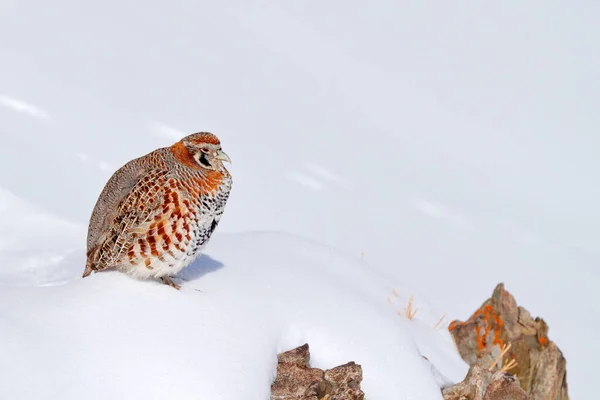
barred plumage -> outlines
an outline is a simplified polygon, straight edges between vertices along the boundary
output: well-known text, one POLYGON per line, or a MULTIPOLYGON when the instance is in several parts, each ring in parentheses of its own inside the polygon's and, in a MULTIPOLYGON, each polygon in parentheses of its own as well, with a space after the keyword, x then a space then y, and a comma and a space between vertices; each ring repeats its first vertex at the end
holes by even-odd
POLYGON ((222 215, 232 186, 232 178, 221 162, 230 160, 223 151, 217 137, 206 131, 187 136, 169 148, 162 148, 127 163, 110 178, 97 201, 90 220, 87 245, 87 262, 83 278, 95 271, 115 269, 139 278, 160 278, 166 283, 177 288, 170 278, 194 260, 217 226, 222 215))

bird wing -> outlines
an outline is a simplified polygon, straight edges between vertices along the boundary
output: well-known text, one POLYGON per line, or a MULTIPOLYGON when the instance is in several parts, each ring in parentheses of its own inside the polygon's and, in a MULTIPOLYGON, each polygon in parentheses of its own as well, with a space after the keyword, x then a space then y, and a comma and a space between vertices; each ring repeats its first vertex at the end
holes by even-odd
POLYGON ((164 186, 170 172, 167 168, 153 166, 144 161, 144 157, 129 162, 117 171, 108 181, 100 196, 92 214, 88 231, 87 252, 88 261, 85 269, 98 270, 109 268, 118 260, 127 243, 126 237, 130 234, 142 230, 143 226, 153 219, 156 214, 162 207, 164 186))
POLYGON ((134 159, 126 164, 114 173, 104 187, 98 199, 91 216, 88 229, 87 246, 88 253, 93 248, 97 246, 101 238, 114 219, 116 211, 119 205, 143 176, 147 173, 149 168, 139 159, 134 159))

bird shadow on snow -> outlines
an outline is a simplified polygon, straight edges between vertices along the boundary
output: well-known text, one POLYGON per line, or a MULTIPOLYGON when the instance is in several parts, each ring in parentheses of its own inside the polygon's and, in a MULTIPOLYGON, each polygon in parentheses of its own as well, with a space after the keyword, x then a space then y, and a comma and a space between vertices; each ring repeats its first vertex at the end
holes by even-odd
POLYGON ((205 275, 209 273, 214 272, 224 267, 223 263, 205 254, 202 254, 192 263, 177 274, 176 277, 188 282, 197 280, 201 278, 205 275))

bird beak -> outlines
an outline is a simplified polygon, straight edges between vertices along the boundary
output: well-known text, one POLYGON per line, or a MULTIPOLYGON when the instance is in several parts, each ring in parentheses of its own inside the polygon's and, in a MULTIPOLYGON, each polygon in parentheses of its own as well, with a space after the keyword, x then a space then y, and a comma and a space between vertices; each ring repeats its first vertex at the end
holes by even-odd
POLYGON ((224 152, 220 150, 218 150, 214 158, 231 163, 233 163, 232 162, 228 155, 224 152))

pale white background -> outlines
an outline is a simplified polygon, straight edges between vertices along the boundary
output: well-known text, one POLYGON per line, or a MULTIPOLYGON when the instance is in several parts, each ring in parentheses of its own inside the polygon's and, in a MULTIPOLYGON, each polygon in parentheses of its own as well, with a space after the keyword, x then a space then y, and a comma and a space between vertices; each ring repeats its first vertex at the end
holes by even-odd
MULTIPOLYGON (((503 281, 521 304, 550 323, 550 334, 567 356, 571 397, 588 399, 594 389, 593 359, 600 354, 595 331, 600 325, 596 287, 600 249, 599 75, 600 3, 593 1, 456 1, 307 1, 301 2, 247 1, 30 1, 0 0, 0 196, 12 195, 80 228, 81 233, 69 237, 83 247, 88 216, 105 181, 122 163, 202 129, 215 132, 233 161, 234 188, 220 232, 275 230, 299 234, 363 259, 387 276, 410 281, 452 317, 465 319, 491 292, 496 282, 503 281)), ((4 244, 21 229, 17 210, 4 207, 0 231, 4 244)), ((9 245, 0 246, 6 261, 14 259, 9 245)), ((45 237, 33 233, 32 248, 45 237)))

